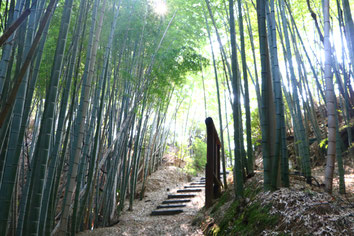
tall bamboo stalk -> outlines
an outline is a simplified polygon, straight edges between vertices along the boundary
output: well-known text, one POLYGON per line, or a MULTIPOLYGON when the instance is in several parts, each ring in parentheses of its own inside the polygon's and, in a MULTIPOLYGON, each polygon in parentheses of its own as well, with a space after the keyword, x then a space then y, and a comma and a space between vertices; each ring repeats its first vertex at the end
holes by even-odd
POLYGON ((238 76, 238 67, 236 45, 235 29, 234 6, 234 0, 229 0, 230 29, 231 52, 232 76, 232 80, 233 96, 234 100, 233 105, 234 130, 235 153, 234 174, 235 194, 239 197, 243 197, 243 182, 242 163, 241 142, 241 138, 243 142, 242 134, 240 134, 239 126, 241 121, 239 120, 240 102, 240 93, 239 84, 240 82, 238 76))
POLYGON ((333 76, 332 72, 331 51, 331 47, 329 38, 330 30, 329 5, 329 0, 324 0, 323 5, 324 29, 324 38, 325 60, 325 70, 326 92, 326 102, 328 121, 328 139, 327 156, 325 172, 325 188, 327 192, 332 193, 333 175, 335 163, 336 145, 336 137, 335 108, 335 95, 333 82, 332 77, 333 76))

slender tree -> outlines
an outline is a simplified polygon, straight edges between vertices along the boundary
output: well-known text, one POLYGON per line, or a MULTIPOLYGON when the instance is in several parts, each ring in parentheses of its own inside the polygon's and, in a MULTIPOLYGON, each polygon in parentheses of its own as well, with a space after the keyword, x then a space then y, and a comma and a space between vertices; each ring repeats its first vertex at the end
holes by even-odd
POLYGON ((272 171, 271 173, 272 160, 274 155, 275 145, 275 133, 274 135, 275 127, 275 114, 272 83, 272 79, 271 75, 269 57, 267 34, 266 21, 266 0, 258 0, 257 3, 258 27, 260 48, 262 73, 262 117, 261 121, 262 137, 262 151, 263 155, 264 177, 264 190, 271 190, 271 179, 272 171))
POLYGON ((240 35, 241 47, 242 71, 242 73, 244 81, 244 87, 245 93, 244 97, 245 101, 244 101, 246 116, 246 123, 247 145, 247 162, 249 174, 253 174, 254 173, 253 168, 253 154, 252 139, 251 135, 252 131, 251 124, 251 118, 250 109, 249 102, 250 104, 248 83, 247 68, 246 55, 244 34, 242 10, 241 4, 241 0, 237 0, 238 4, 239 24, 240 35))
POLYGON ((324 38, 325 60, 325 70, 326 92, 326 102, 328 122, 328 142, 326 162, 325 175, 325 188, 327 192, 332 193, 333 175, 335 163, 336 147, 336 125, 335 112, 336 114, 335 105, 336 102, 335 97, 334 87, 332 78, 333 74, 332 75, 331 51, 331 47, 329 38, 330 34, 330 29, 329 6, 329 0, 324 0, 323 5, 324 29, 324 38))
POLYGON ((218 111, 219 116, 220 134, 221 143, 222 147, 221 148, 223 175, 224 185, 227 189, 226 172, 225 151, 224 145, 223 132, 223 126, 221 109, 220 94, 218 78, 218 75, 216 61, 214 53, 214 50, 211 38, 210 29, 207 20, 206 15, 204 10, 204 15, 208 33, 209 41, 211 49, 212 55, 213 64, 215 80, 217 91, 218 111))
POLYGON ((242 168, 241 140, 242 135, 239 128, 241 122, 239 118, 240 104, 240 94, 238 72, 237 53, 236 48, 235 25, 234 8, 234 4, 233 0, 229 0, 230 29, 231 51, 232 76, 233 100, 233 107, 234 129, 235 155, 234 169, 235 189, 236 196, 243 197, 243 179, 242 168))

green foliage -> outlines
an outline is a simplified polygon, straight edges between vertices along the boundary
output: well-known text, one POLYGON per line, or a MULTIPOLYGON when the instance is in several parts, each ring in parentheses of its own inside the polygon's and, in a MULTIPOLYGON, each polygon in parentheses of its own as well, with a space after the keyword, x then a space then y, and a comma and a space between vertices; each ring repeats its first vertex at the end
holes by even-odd
POLYGON ((51 74, 54 58, 55 51, 57 44, 58 37, 59 33, 60 19, 62 12, 62 8, 57 8, 59 9, 54 12, 53 18, 51 21, 50 29, 48 32, 41 63, 40 68, 38 80, 36 84, 36 89, 35 91, 37 96, 41 98, 44 98, 51 74))
POLYGON ((203 171, 206 164, 207 145, 206 144, 201 138, 197 137, 190 148, 191 157, 186 158, 187 163, 186 168, 187 173, 189 173, 193 175, 195 175, 199 172, 203 171))
POLYGON ((159 97, 164 97, 166 93, 166 90, 175 85, 179 87, 185 83, 185 75, 189 72, 196 72, 200 70, 200 65, 208 60, 199 55, 192 47, 183 46, 178 48, 166 48, 163 52, 158 54, 155 65, 153 69, 152 76, 155 78, 152 82, 152 86, 151 93, 155 94, 159 97))
POLYGON ((258 112, 258 108, 256 108, 252 111, 251 112, 251 120, 252 134, 252 138, 254 145, 258 145, 262 144, 260 142, 262 138, 261 133, 260 125, 260 121, 258 112))
POLYGON ((217 202, 213 207, 211 211, 211 213, 215 213, 216 211, 220 209, 220 207, 230 200, 231 199, 231 195, 229 191, 227 191, 223 193, 221 197, 217 200, 217 202))
POLYGON ((226 235, 226 234, 229 230, 229 226, 233 226, 234 222, 235 224, 234 220, 237 219, 237 216, 240 209, 240 202, 238 201, 234 201, 231 205, 226 211, 222 220, 219 225, 220 229, 219 233, 221 234, 219 235, 226 235))
POLYGON ((230 191, 226 192, 219 198, 217 202, 211 210, 211 214, 216 216, 218 211, 225 211, 221 219, 220 220, 216 220, 217 224, 214 224, 210 230, 209 229, 208 235, 259 235, 263 230, 273 226, 277 223, 278 219, 277 215, 269 215, 270 206, 262 206, 258 201, 252 202, 255 197, 262 189, 251 183, 248 187, 246 187, 244 192, 245 198, 249 199, 252 203, 249 205, 245 205, 243 199, 238 199, 232 202, 229 207, 221 209, 221 208, 225 203, 229 202, 232 198, 230 191))
MULTIPOLYGON (((233 235, 237 233, 241 235, 259 235, 264 229, 275 225, 278 221, 278 217, 274 215, 269 215, 270 206, 263 207, 258 203, 254 203, 245 209, 241 215, 239 215, 233 223, 230 231, 229 230, 230 228, 225 229, 225 231, 220 231, 221 235, 229 235, 228 231, 233 235)), ((229 210, 232 211, 232 208, 229 210)))
POLYGON ((322 139, 319 144, 320 148, 323 148, 321 149, 325 148, 326 149, 328 145, 328 138, 324 138, 326 139, 322 139))
POLYGON ((192 147, 193 153, 194 167, 199 171, 203 170, 206 164, 207 145, 202 139, 198 138, 196 138, 194 142, 192 147))

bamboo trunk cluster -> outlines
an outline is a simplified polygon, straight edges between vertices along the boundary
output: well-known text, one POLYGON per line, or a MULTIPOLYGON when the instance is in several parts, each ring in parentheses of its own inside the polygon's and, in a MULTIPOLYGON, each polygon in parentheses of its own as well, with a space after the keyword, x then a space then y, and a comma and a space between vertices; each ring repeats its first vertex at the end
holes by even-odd
POLYGON ((134 24, 133 17, 144 5, 137 7, 134 2, 95 0, 92 5, 87 1, 79 1, 78 17, 72 17, 74 0, 66 0, 63 6, 57 5, 57 1, 33 0, 29 7, 30 0, 11 1, 8 28, 1 37, 2 51, 0 65, 0 92, 1 102, 0 141, 0 193, 0 228, 4 234, 30 235, 60 235, 75 234, 79 231, 100 225, 109 225, 115 222, 123 209, 126 196, 130 196, 130 206, 132 210, 135 193, 142 190, 137 188, 137 181, 147 182, 147 177, 161 164, 166 146, 169 126, 165 125, 168 118, 167 113, 168 106, 175 91, 168 86, 159 88, 169 95, 162 99, 154 94, 153 73, 158 54, 174 18, 175 14, 168 20, 160 22, 160 27, 165 27, 164 31, 151 38, 147 38, 144 28, 150 30, 155 27, 145 10, 142 31, 131 33, 129 24, 134 24), (36 87, 37 81, 43 81, 42 57, 48 58, 48 54, 44 51, 51 28, 50 21, 55 16, 59 23, 56 44, 47 88, 36 87), (53 14, 57 7, 62 7, 63 11, 53 14), (132 22, 125 26, 124 19, 132 22), (14 76, 7 72, 15 70, 14 76), (108 37, 104 32, 108 26, 108 37), (21 13, 21 6, 27 7, 21 13), (111 24, 104 24, 107 19, 111 24))

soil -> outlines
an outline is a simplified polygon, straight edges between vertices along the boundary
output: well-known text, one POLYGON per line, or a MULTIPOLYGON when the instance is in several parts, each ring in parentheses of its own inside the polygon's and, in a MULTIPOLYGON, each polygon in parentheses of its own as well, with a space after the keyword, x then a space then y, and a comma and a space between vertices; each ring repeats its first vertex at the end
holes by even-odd
MULTIPOLYGON (((119 235, 128 236, 149 236, 166 235, 170 236, 185 235, 197 236, 204 235, 198 226, 192 226, 191 222, 197 213, 204 205, 204 190, 195 197, 182 209, 185 211, 180 214, 172 216, 150 216, 151 212, 166 199, 168 194, 175 194, 177 189, 181 189, 190 182, 201 178, 197 177, 192 178, 183 172, 176 166, 163 166, 148 178, 145 193, 143 200, 136 199, 132 211, 124 210, 119 219, 119 223, 111 227, 94 229, 95 230, 81 232, 77 235, 84 236, 84 235, 97 236, 119 235)), ((140 191, 140 185, 138 185, 137 190, 140 191)), ((124 208, 127 209, 128 205, 124 208)))

